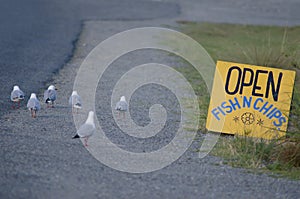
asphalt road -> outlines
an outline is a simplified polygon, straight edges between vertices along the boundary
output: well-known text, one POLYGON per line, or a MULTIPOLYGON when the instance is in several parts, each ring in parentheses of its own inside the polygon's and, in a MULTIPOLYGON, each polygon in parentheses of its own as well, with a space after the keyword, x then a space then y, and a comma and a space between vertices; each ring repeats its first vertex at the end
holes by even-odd
MULTIPOLYGON (((20 85, 21 90, 25 90, 28 98, 31 92, 36 92, 40 89, 44 88, 46 82, 50 81, 53 74, 59 70, 72 56, 74 45, 80 33, 82 22, 86 20, 98 19, 99 20, 124 20, 124 21, 137 19, 142 20, 164 17, 173 17, 179 14, 179 8, 177 4, 171 3, 161 3, 150 1, 128 0, 113 0, 109 1, 101 0, 72 0, 60 1, 58 0, 52 1, 30 0, 28 1, 13 0, 9 1, 1 1, 0 12, 0 22, 1 26, 0 33, 0 66, 1 72, 0 77, 1 93, 9 93, 15 84, 20 85)), ((0 116, 9 110, 9 95, 1 95, 0 100, 0 116)))
MULTIPOLYGON (((223 165, 220 159, 209 156, 201 160, 194 151, 200 143, 195 141, 191 148, 178 160, 169 166, 159 171, 143 174, 130 174, 117 171, 100 163, 89 154, 79 141, 70 139, 76 130, 66 100, 71 92, 76 71, 82 61, 89 51, 101 41, 115 33, 129 28, 145 26, 174 25, 176 20, 189 20, 280 25, 291 25, 300 24, 300 15, 297 11, 299 7, 298 1, 229 1, 225 3, 221 1, 140 1, 136 0, 116 1, 15 1, 2 2, 0 9, 0 40, 1 94, 0 98, 1 106, 0 175, 0 198, 170 198, 299 198, 299 182, 275 178, 262 174, 249 173, 242 169, 236 169, 223 165), (12 111, 9 107, 9 94, 13 85, 18 84, 29 95, 31 91, 40 94, 49 82, 58 86, 59 96, 56 109, 43 109, 36 120, 32 120, 25 108, 12 111)), ((129 69, 133 63, 138 64, 156 61, 170 65, 175 64, 174 59, 160 52, 144 51, 123 58, 112 67, 122 66, 124 70, 129 69), (136 57, 140 58, 133 62, 136 57)), ((121 137, 116 134, 108 134, 115 143, 126 145, 127 150, 140 152, 144 150, 148 151, 162 146, 169 138, 163 140, 159 138, 153 146, 148 141, 145 146, 137 141, 125 136, 121 137)), ((111 113, 106 108, 109 101, 96 107, 97 114, 108 132, 113 133, 118 130, 114 123, 110 123, 111 113)), ((109 91, 113 82, 123 71, 111 70, 102 89, 109 91)), ((142 125, 150 118, 139 108, 132 114, 136 122, 142 125)), ((155 89, 150 87, 144 92, 145 97, 136 97, 147 105, 148 100, 159 100, 151 97, 155 89)), ((109 94, 97 92, 97 99, 106 99, 109 94)), ((176 114, 170 119, 176 121, 176 114)), ((170 126, 169 132, 177 126, 170 126)))

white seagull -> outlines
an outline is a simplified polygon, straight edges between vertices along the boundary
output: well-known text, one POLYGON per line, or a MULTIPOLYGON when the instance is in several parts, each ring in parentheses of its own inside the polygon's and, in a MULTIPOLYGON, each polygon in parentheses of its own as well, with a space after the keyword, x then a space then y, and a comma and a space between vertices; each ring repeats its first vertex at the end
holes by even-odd
POLYGON ((51 85, 50 85, 46 91, 44 93, 44 101, 47 105, 48 108, 51 107, 53 108, 54 106, 54 101, 56 100, 57 94, 55 88, 55 86, 51 85))
POLYGON ((93 135, 96 129, 95 130, 94 117, 94 112, 92 111, 90 111, 88 115, 88 117, 86 121, 83 125, 81 125, 77 131, 75 137, 74 135, 73 139, 78 138, 84 138, 84 144, 87 148, 88 144, 87 144, 89 137, 91 137, 93 135))
MULTIPOLYGON (((13 91, 11 93, 11 101, 14 103, 17 103, 17 108, 20 108, 20 101, 24 100, 24 98, 25 96, 23 91, 21 90, 20 90, 19 86, 16 85, 13 87, 13 91)), ((15 108, 14 104, 12 106, 13 110, 15 108)))
POLYGON ((40 103, 37 98, 35 93, 32 93, 29 100, 28 99, 27 108, 31 111, 31 115, 34 119, 36 117, 36 113, 39 109, 40 111, 40 103))
POLYGON ((81 99, 77 92, 78 91, 73 91, 72 94, 69 99, 69 103, 72 107, 72 113, 74 113, 76 109, 76 113, 78 113, 78 109, 81 109, 82 108, 82 104, 81 99))
POLYGON ((115 108, 115 109, 118 111, 119 117, 121 112, 123 114, 123 118, 125 118, 125 112, 127 111, 128 107, 128 105, 126 101, 125 96, 122 96, 120 99, 119 103, 118 101, 115 108))

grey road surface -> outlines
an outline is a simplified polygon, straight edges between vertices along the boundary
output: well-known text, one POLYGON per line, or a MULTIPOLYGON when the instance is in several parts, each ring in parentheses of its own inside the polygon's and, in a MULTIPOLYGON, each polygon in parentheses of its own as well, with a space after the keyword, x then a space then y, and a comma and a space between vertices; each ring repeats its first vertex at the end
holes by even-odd
MULTIPOLYGON (((1 93, 8 93, 12 89, 13 85, 18 84, 26 93, 28 98, 31 92, 36 92, 46 86, 45 85, 60 68, 69 60, 73 53, 74 45, 80 33, 82 22, 85 20, 97 19, 106 20, 115 20, 119 19, 124 21, 137 19, 142 20, 163 17, 175 17, 179 12, 179 8, 177 4, 173 3, 159 3, 151 1, 127 0, 112 0, 108 1, 104 0, 69 0, 61 1, 57 0, 53 1, 33 0, 26 1, 16 0, 6 1, 2 0, 0 8, 0 22, 1 26, 0 33, 0 77, 1 93)), ((0 116, 8 111, 9 99, 7 95, 0 95, 0 116)))
MULTIPOLYGON (((186 20, 281 25, 293 25, 300 24, 300 15, 297 11, 300 5, 298 1, 233 1, 198 1, 194 0, 182 1, 136 0, 116 1, 85 1, 81 0, 69 1, 4 1, 0 8, 1 23, 0 40, 1 93, 8 93, 1 96, 0 157, 0 198, 171 198, 300 198, 299 181, 276 178, 223 165, 221 159, 209 156, 201 160, 195 152, 201 142, 195 141, 187 152, 171 165, 159 171, 143 174, 131 174, 117 171, 99 162, 85 149, 80 141, 70 139, 76 131, 68 103, 77 69, 90 50, 101 41, 118 32, 134 27, 176 25, 175 20, 186 20), (29 112, 23 108, 16 110, 9 110, 9 93, 13 85, 18 84, 28 95, 32 92, 37 92, 40 96, 50 82, 58 86, 58 96, 56 108, 50 109, 43 108, 36 119, 32 119, 29 112)), ((103 103, 97 103, 96 113, 108 136, 113 142, 129 150, 138 152, 149 151, 161 146, 172 138, 159 139, 154 143, 135 140, 121 133, 111 119, 111 113, 109 109, 109 91, 119 76, 135 65, 151 62, 165 63, 167 65, 177 65, 181 63, 166 53, 146 50, 122 57, 114 63, 99 87, 96 98, 103 103), (122 70, 112 70, 115 68, 122 68, 122 70)), ((145 90, 138 90, 135 99, 145 105, 135 109, 132 113, 133 117, 138 124, 145 125, 149 119, 143 108, 148 107, 151 100, 160 100, 151 96, 159 96, 164 93, 154 87, 150 87, 145 90)), ((169 118, 176 123, 178 115, 174 114, 169 118)), ((177 128, 175 124, 168 129, 170 132, 177 128)))

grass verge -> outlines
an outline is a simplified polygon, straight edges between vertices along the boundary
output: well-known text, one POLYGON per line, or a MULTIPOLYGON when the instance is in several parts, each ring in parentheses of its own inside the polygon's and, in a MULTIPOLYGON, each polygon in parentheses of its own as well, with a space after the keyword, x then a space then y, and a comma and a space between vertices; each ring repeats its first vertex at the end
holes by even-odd
MULTIPOLYGON (((262 171, 270 171, 276 175, 285 176, 294 179, 300 179, 300 113, 300 80, 299 76, 300 68, 300 27, 286 27, 264 26, 241 25, 225 24, 199 23, 180 21, 181 31, 190 36, 201 44, 212 57, 215 61, 221 60, 249 64, 295 70, 297 72, 287 134, 285 138, 270 141, 240 136, 222 136, 211 153, 213 155, 223 157, 226 163, 233 166, 254 169, 259 169, 262 171)), ((197 94, 203 97, 199 97, 201 113, 207 113, 209 101, 207 92, 204 87, 201 87, 194 72, 183 68, 178 69, 190 80, 197 94)), ((205 114, 200 117, 200 126, 203 131, 205 122, 205 114)))

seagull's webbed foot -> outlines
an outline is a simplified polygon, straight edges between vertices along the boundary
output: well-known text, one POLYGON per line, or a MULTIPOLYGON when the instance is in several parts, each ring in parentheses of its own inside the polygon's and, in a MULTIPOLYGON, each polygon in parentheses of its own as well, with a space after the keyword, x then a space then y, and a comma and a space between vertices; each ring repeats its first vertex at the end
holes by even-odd
POLYGON ((36 118, 36 110, 31 109, 31 114, 32 118, 36 118))
POLYGON ((88 147, 88 143, 86 142, 88 142, 88 138, 85 138, 84 141, 84 146, 87 147, 88 147))

